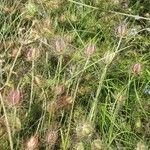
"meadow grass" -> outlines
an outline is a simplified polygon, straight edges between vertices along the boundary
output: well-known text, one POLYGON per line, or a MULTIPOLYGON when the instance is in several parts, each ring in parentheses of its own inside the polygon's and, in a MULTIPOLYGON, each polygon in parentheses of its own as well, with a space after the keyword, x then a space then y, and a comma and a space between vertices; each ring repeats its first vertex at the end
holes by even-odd
POLYGON ((148 150, 150 147, 150 45, 150 0, 68 0, 0 0, 0 150, 85 150, 148 150))

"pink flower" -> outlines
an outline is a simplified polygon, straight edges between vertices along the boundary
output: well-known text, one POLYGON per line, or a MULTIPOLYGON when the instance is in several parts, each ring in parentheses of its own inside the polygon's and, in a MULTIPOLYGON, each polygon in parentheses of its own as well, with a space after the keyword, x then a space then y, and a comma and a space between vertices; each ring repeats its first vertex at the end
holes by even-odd
POLYGON ((137 63, 133 65, 132 70, 135 75, 136 75, 140 74, 141 70, 141 64, 139 63, 137 63))
POLYGON ((17 90, 11 90, 8 95, 7 98, 8 102, 13 105, 17 105, 21 102, 22 96, 22 94, 20 90, 16 89, 17 90))
POLYGON ((85 50, 85 54, 89 56, 93 54, 96 50, 96 46, 93 44, 88 44, 85 50))

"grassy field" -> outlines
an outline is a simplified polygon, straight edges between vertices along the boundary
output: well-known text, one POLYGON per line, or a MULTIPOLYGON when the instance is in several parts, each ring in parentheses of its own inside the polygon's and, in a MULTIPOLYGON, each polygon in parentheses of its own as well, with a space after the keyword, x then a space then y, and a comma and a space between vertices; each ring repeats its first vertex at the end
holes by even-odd
POLYGON ((146 150, 150 149, 150 0, 0 0, 0 150, 146 150))

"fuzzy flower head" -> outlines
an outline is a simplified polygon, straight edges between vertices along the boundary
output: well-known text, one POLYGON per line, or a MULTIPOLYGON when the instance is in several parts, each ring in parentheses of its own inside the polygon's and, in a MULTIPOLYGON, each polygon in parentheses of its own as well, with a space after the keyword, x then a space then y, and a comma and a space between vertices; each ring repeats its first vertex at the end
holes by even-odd
POLYGON ((132 66, 132 71, 134 75, 139 75, 141 73, 142 65, 139 63, 137 63, 132 66))
POLYGON ((34 150, 38 147, 39 143, 38 137, 36 136, 31 136, 29 140, 28 138, 26 145, 26 149, 24 150, 34 150))
POLYGON ((125 36, 127 33, 127 25, 123 24, 121 25, 119 25, 116 30, 116 35, 121 38, 125 36))
POLYGON ((31 61, 35 60, 39 57, 40 53, 39 49, 33 48, 32 48, 28 50, 26 56, 27 61, 31 61))
POLYGON ((50 131, 46 133, 46 143, 51 146, 54 146, 56 143, 58 139, 58 132, 56 131, 50 131))
POLYGON ((87 56, 91 56, 96 50, 96 46, 95 45, 90 43, 90 44, 87 45, 85 49, 85 53, 87 56))
POLYGON ((20 104, 23 96, 22 97, 22 92, 18 89, 13 90, 15 89, 11 90, 8 94, 7 99, 8 103, 12 105, 16 105, 20 104))
POLYGON ((91 124, 87 122, 83 122, 85 123, 80 123, 76 128, 76 134, 78 138, 87 138, 91 136, 93 132, 93 128, 91 124))

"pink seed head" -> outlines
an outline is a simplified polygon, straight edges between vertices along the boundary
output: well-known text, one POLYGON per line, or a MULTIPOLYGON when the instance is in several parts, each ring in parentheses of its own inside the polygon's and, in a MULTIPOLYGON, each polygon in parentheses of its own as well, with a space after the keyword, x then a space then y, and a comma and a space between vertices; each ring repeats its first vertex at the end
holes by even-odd
POLYGON ((85 50, 85 54, 89 56, 93 54, 96 50, 96 46, 93 44, 88 44, 85 50))
POLYGON ((7 98, 8 102, 13 105, 17 105, 21 102, 22 96, 22 94, 20 90, 16 89, 17 90, 11 90, 8 95, 7 98))
POLYGON ((38 147, 39 143, 39 140, 37 136, 31 136, 29 140, 27 141, 26 146, 26 150, 33 150, 38 147))
POLYGON ((140 74, 141 70, 141 64, 139 63, 137 63, 133 65, 132 70, 135 75, 136 75, 140 74))

